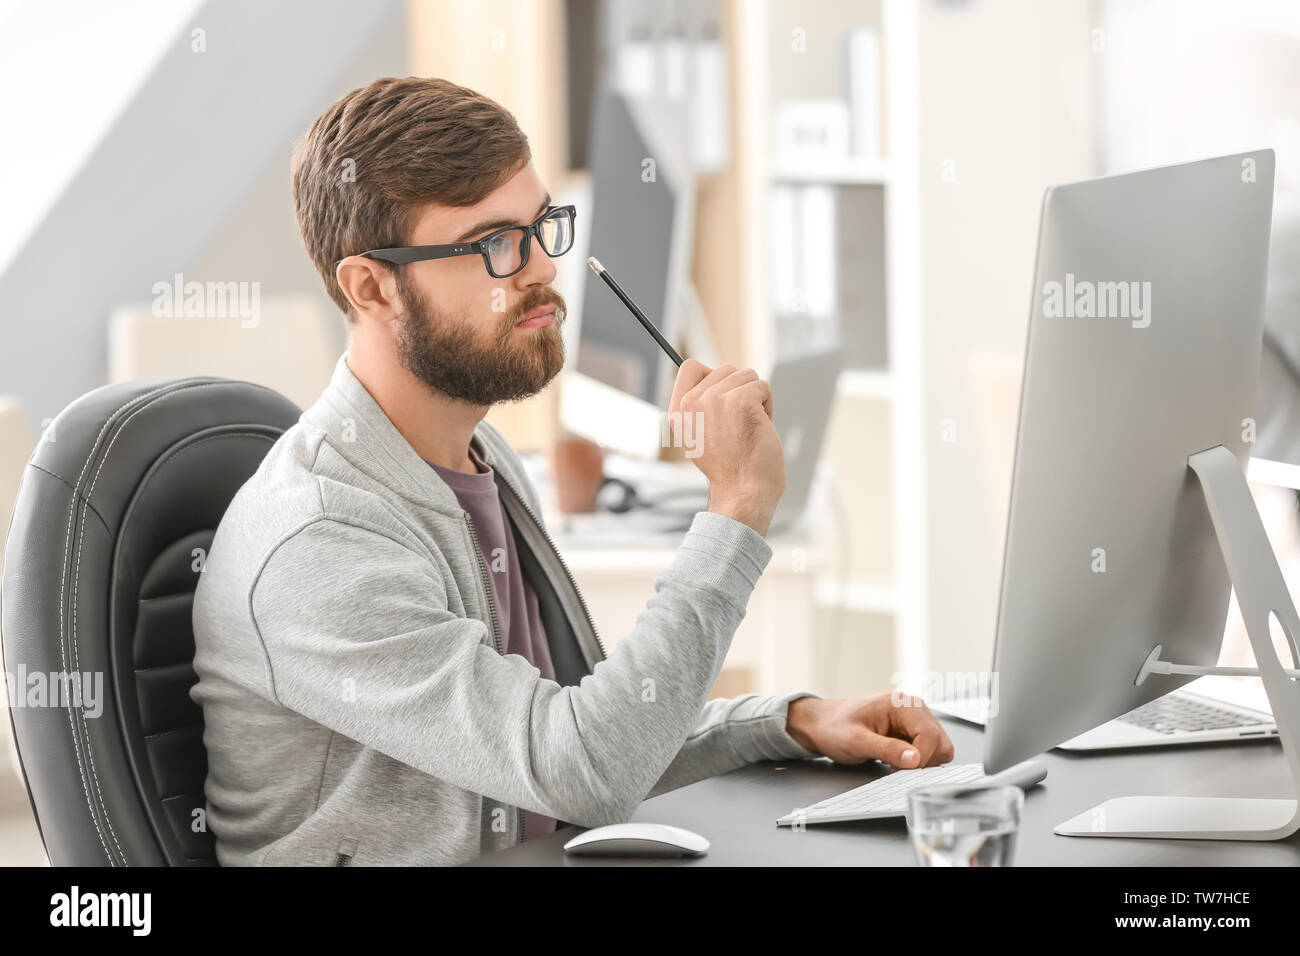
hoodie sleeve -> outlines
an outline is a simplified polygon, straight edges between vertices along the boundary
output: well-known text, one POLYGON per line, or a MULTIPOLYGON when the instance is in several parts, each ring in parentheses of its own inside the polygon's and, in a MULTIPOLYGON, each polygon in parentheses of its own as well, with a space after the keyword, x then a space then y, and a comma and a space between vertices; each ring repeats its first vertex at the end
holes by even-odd
POLYGON ((812 692, 798 691, 779 696, 742 695, 731 699, 714 699, 707 704, 696 726, 678 754, 648 796, 652 797, 703 779, 732 771, 758 761, 812 758, 822 756, 798 744, 786 730, 788 705, 791 701, 805 697, 820 697, 812 692))
POLYGON ((724 515, 699 512, 671 564, 655 579, 654 590, 632 631, 580 684, 566 687, 545 679, 522 656, 497 654, 485 623, 449 610, 447 584, 437 562, 382 529, 325 516, 309 523, 275 546, 253 583, 248 606, 266 657, 271 694, 282 706, 432 776, 493 799, 589 827, 624 821, 677 760, 671 781, 781 745, 783 720, 771 706, 742 699, 704 707, 754 586, 771 557, 771 548, 753 529, 724 515), (723 745, 712 742, 723 724, 746 729, 723 745))
MULTIPOLYGON (((696 724, 676 757, 648 795, 653 796, 763 760, 814 758, 822 755, 803 748, 785 731, 788 703, 795 699, 816 695, 806 690, 775 697, 746 694, 731 700, 719 699, 708 702, 703 709, 696 724)), ((525 476, 520 485, 528 503, 541 520, 542 508, 536 489, 516 456, 517 470, 525 476)), ((491 424, 484 420, 483 425, 499 445, 494 447, 498 454, 514 455, 513 451, 491 424)))

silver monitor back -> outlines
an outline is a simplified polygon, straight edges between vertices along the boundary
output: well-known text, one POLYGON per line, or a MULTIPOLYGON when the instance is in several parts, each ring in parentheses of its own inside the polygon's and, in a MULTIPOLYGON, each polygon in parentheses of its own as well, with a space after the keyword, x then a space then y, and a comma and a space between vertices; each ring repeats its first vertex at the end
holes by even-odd
POLYGON ((1189 455, 1222 443, 1246 466, 1252 432, 1260 364, 1275 154, 1264 150, 1049 188, 1043 201, 994 653, 997 699, 986 733, 985 770, 992 774, 1108 721, 1193 679, 1163 677, 1134 686, 1139 670, 1156 643, 1164 645, 1163 660, 1210 665, 1218 661, 1230 591, 1228 575, 1198 482, 1186 464, 1189 455))

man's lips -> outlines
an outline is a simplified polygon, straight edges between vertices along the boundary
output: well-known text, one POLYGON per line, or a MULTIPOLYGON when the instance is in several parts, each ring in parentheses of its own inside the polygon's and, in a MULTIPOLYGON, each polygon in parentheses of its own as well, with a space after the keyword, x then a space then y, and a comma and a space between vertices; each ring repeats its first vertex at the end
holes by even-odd
POLYGON ((536 328, 549 325, 553 322, 556 309, 554 303, 539 308, 530 312, 516 324, 516 328, 536 328))

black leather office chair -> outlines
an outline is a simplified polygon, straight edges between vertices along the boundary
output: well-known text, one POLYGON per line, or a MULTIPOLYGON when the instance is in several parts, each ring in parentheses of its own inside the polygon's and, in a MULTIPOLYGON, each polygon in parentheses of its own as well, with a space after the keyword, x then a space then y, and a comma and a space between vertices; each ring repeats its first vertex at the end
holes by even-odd
POLYGON ((47 855, 53 865, 216 865, 213 842, 206 828, 203 787, 207 767, 201 710, 187 694, 194 682, 191 607, 200 567, 230 500, 281 434, 298 420, 300 409, 270 388, 220 378, 185 377, 140 380, 97 389, 67 406, 44 434, 23 475, 6 544, 2 628, 3 662, 20 695, 51 681, 50 675, 77 675, 92 692, 28 707, 28 699, 9 701, 14 738, 47 855))

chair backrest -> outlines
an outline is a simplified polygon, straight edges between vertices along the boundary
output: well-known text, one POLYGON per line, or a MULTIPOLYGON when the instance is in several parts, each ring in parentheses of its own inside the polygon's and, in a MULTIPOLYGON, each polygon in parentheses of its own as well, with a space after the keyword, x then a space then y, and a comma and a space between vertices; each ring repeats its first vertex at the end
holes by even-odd
POLYGON ((188 696, 196 678, 193 667, 192 597, 216 528, 233 496, 257 468, 274 441, 299 419, 300 409, 282 395, 262 386, 220 378, 188 377, 139 380, 100 388, 71 403, 45 430, 24 472, 5 548, 2 642, 4 665, 14 691, 9 708, 14 739, 47 855, 53 865, 214 865, 215 855, 205 816, 202 710, 188 696))

